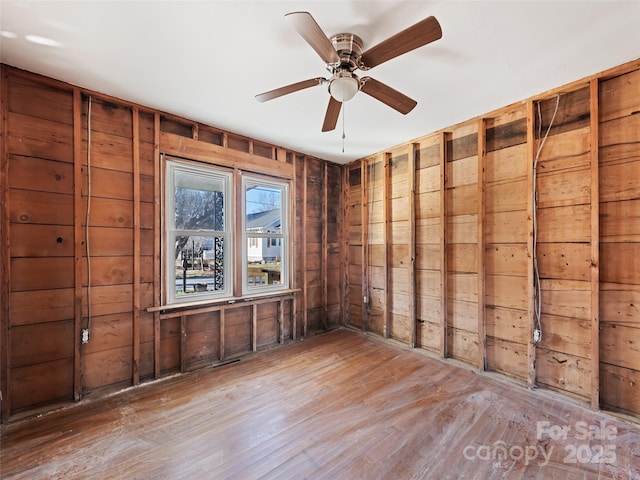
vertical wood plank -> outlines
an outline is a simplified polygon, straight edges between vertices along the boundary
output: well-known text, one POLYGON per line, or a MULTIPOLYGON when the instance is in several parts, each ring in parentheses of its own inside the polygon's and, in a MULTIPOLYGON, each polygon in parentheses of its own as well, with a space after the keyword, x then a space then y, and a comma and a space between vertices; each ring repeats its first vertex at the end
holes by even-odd
POLYGON ((225 358, 225 309, 221 308, 219 311, 219 358, 220 362, 224 362, 225 358))
POLYGON ((298 339, 298 333, 295 331, 298 327, 298 301, 296 297, 294 297, 291 302, 291 339, 295 341, 298 339))
POLYGON ((297 326, 297 320, 296 322, 297 314, 297 302, 298 304, 297 295, 299 294, 294 294, 291 300, 291 314, 290 327, 291 329, 290 333, 290 337, 294 342, 297 338, 296 330, 297 326))
POLYGON ((258 313, 257 311, 258 305, 254 303, 252 307, 251 314, 251 324, 252 326, 251 331, 251 335, 252 339, 251 342, 251 346, 252 352, 257 352, 257 321, 258 313))
POLYGON ((349 234, 349 226, 348 222, 349 216, 349 203, 348 199, 349 191, 349 185, 348 181, 349 169, 343 165, 341 170, 342 186, 341 194, 342 204, 340 223, 341 235, 341 246, 340 277, 342 280, 342 288, 343 296, 341 304, 341 309, 340 316, 343 325, 348 324, 348 320, 350 313, 349 309, 350 293, 349 284, 350 286, 349 269, 348 267, 350 260, 348 244, 349 234))
MULTIPOLYGON (((82 95, 79 88, 73 88, 73 129, 74 173, 74 372, 73 379, 75 401, 79 401, 82 396, 81 351, 82 305, 83 301, 82 294, 83 289, 82 280, 82 262, 83 248, 85 237, 83 229, 82 186, 83 175, 82 168, 82 95)), ((87 230, 90 225, 86 225, 87 230)), ((92 282, 89 277, 88 282, 92 282)))
POLYGON ((237 273, 233 279, 233 295, 237 297, 242 296, 243 284, 242 286, 243 277, 242 273, 244 268, 243 249, 243 233, 242 229, 243 221, 242 217, 243 213, 242 208, 243 202, 242 179, 242 173, 238 168, 234 168, 234 189, 235 201, 232 206, 232 216, 235 220, 235 224, 231 227, 234 229, 234 246, 236 254, 234 260, 234 269, 237 273))
POLYGON ((323 174, 324 180, 323 184, 322 235, 322 261, 321 266, 322 288, 322 310, 321 317, 323 329, 328 329, 328 283, 327 272, 328 250, 328 238, 327 234, 328 222, 328 163, 324 162, 323 174))
POLYGON ((415 164, 416 156, 419 151, 419 144, 413 143, 410 146, 408 162, 408 168, 409 222, 408 227, 409 243, 408 288, 408 308, 410 328, 410 344, 411 348, 417 348, 417 327, 416 304, 416 282, 415 267, 416 245, 416 230, 415 225, 416 221, 415 198, 415 164))
POLYGON ((302 257, 303 293, 302 297, 303 317, 303 338, 307 338, 308 318, 308 309, 307 305, 308 299, 308 284, 307 261, 307 249, 306 226, 307 212, 308 190, 307 182, 308 168, 308 161, 306 157, 303 158, 303 201, 302 224, 302 257))
POLYGON ((186 344, 187 334, 186 327, 187 317, 184 313, 180 318, 180 343, 179 347, 180 365, 180 370, 183 374, 186 370, 186 344))
POLYGON ((591 280, 591 407, 597 410, 600 406, 600 382, 599 373, 600 369, 599 312, 600 305, 599 300, 600 296, 599 289, 599 267, 600 263, 599 252, 599 161, 599 81, 595 77, 590 83, 590 131, 591 203, 591 264, 590 268, 591 280))
MULTIPOLYGON (((161 258, 161 247, 160 240, 162 236, 161 227, 161 214, 162 210, 161 205, 162 198, 161 193, 162 180, 161 171, 160 138, 160 115, 156 112, 154 115, 154 163, 153 167, 154 177, 154 224, 153 257, 153 301, 157 306, 162 304, 161 294, 162 290, 161 288, 164 278, 160 268, 161 258)), ((161 329, 160 331, 160 312, 155 311, 153 315, 153 320, 154 376, 156 379, 160 377, 161 370, 160 355, 161 329)))
POLYGON ((440 279, 441 293, 440 297, 441 307, 441 342, 440 351, 443 358, 448 357, 447 346, 447 338, 448 330, 447 325, 448 321, 447 314, 447 237, 447 217, 446 210, 447 206, 446 197, 446 176, 447 154, 447 142, 451 135, 443 131, 440 136, 440 239, 440 251, 441 257, 440 262, 441 266, 440 279))
POLYGON ((279 342, 281 345, 284 344, 284 303, 285 299, 281 299, 278 303, 278 322, 279 338, 279 342))
POLYGON ((154 340, 153 344, 154 350, 153 354, 154 356, 154 378, 157 379, 159 378, 161 373, 160 352, 161 331, 160 326, 160 312, 154 312, 153 317, 153 334, 154 340))
POLYGON ((133 216, 134 220, 133 225, 133 283, 132 288, 133 292, 132 333, 133 340, 132 379, 133 385, 138 385, 140 381, 140 240, 141 236, 140 227, 141 212, 140 207, 140 128, 139 109, 133 106, 132 113, 132 117, 133 165, 133 216))
MULTIPOLYGON (((298 162, 294 153, 293 155, 293 179, 291 183, 292 187, 291 200, 292 208, 290 208, 290 217, 291 233, 289 243, 289 252, 293 252, 288 256, 294 259, 297 252, 297 243, 303 236, 301 231, 297 222, 298 214, 297 209, 298 187, 297 183, 298 175, 298 162)), ((292 300, 291 327, 291 338, 295 341, 297 337, 297 306, 299 294, 296 294, 292 300)), ((295 262, 289 262, 289 271, 291 280, 290 284, 292 288, 299 288, 297 275, 296 274, 295 262)), ((286 150, 283 154, 282 162, 286 162, 286 150)))
MULTIPOLYGON (((389 279, 389 245, 391 238, 391 228, 390 215, 389 211, 391 207, 390 173, 391 167, 391 153, 384 153, 383 162, 383 183, 382 214, 384 251, 383 266, 384 283, 383 284, 383 297, 384 301, 383 312, 383 334, 385 338, 390 338, 391 325, 390 304, 389 279)), ((374 184, 369 188, 375 188, 374 184)))
POLYGON ((2 140, 0 144, 0 402, 2 406, 0 410, 0 422, 4 423, 8 420, 11 408, 8 388, 10 376, 9 365, 9 332, 9 312, 10 260, 9 211, 8 178, 8 153, 7 149, 8 121, 8 74, 4 65, 0 65, 1 83, 0 82, 1 127, 2 140))
POLYGON ((292 333, 293 329, 293 325, 294 319, 296 315, 296 295, 294 294, 292 295, 291 296, 291 312, 289 315, 289 328, 291 329, 289 332, 289 338, 293 340, 295 340, 292 333))
POLYGON ((362 331, 366 332, 368 328, 368 318, 370 298, 369 297, 369 210, 368 205, 369 197, 368 193, 369 189, 368 183, 369 179, 368 170, 368 161, 364 158, 361 162, 361 217, 362 253, 361 263, 362 281, 362 294, 363 298, 362 307, 362 331))
POLYGON ((486 170, 487 161, 486 148, 486 122, 483 118, 478 121, 478 183, 477 202, 477 239, 478 299, 478 369, 483 371, 486 370, 486 344, 485 321, 485 250, 484 227, 484 216, 485 194, 484 173, 486 170))
POLYGON ((526 108, 527 114, 527 185, 527 289, 527 316, 529 323, 527 346, 527 383, 529 388, 534 388, 536 381, 536 345, 533 339, 533 332, 537 328, 536 323, 534 309, 534 270, 533 263, 534 251, 533 236, 535 208, 534 203, 534 198, 533 169, 536 149, 535 128, 535 106, 533 100, 528 100, 526 108))

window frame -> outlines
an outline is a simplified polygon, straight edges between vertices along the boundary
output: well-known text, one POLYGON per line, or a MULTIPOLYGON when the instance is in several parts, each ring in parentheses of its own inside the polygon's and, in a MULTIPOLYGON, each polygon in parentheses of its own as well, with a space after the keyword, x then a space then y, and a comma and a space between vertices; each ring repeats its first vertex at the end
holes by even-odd
POLYGON ((165 190, 163 219, 165 224, 164 232, 164 274, 165 304, 171 305, 196 301, 225 299, 232 296, 234 288, 234 248, 233 233, 234 217, 233 213, 234 185, 233 173, 222 168, 167 158, 165 164, 165 190), (177 236, 185 236, 220 237, 224 239, 223 262, 223 289, 210 291, 196 292, 181 296, 177 296, 176 287, 177 277, 175 273, 175 243, 177 236), (175 227, 175 193, 176 177, 178 173, 195 176, 200 179, 209 178, 215 181, 222 181, 223 187, 223 227, 222 231, 179 229, 175 227))
POLYGON ((284 179, 267 178, 254 174, 246 173, 241 176, 241 198, 240 213, 241 221, 239 238, 241 245, 239 250, 240 258, 239 262, 242 271, 241 280, 241 296, 246 296, 263 293, 280 291, 289 289, 290 279, 289 273, 292 261, 290 247, 289 209, 290 197, 290 182, 284 179), (248 231, 246 223, 247 215, 247 191, 249 187, 266 187, 280 190, 280 233, 252 233, 248 231), (278 284, 271 284, 249 285, 248 278, 248 246, 250 238, 267 240, 270 246, 272 239, 280 239, 280 279, 278 284))
POLYGON ((214 304, 221 302, 234 302, 238 299, 247 299, 290 291, 294 261, 293 234, 291 230, 292 179, 229 167, 217 163, 203 162, 161 153, 162 166, 160 223, 161 221, 160 256, 161 285, 160 290, 162 306, 178 309, 182 306, 214 304), (224 237, 223 273, 224 288, 220 290, 208 290, 204 292, 191 292, 186 295, 176 295, 175 239, 181 234, 195 236, 224 237), (224 214, 223 231, 175 229, 175 193, 176 175, 177 171, 202 177, 209 177, 223 182, 224 214), (268 233, 246 234, 246 215, 247 207, 246 188, 250 185, 280 189, 280 233, 268 233), (258 245, 276 238, 280 252, 280 278, 277 284, 248 285, 248 260, 247 256, 248 238, 255 238, 258 245))

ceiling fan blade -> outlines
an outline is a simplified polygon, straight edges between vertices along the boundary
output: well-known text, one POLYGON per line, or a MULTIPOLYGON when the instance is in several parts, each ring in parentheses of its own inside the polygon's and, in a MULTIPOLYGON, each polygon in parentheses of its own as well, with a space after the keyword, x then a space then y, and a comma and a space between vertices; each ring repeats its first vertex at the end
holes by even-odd
POLYGON ((259 94, 255 96, 256 100, 263 102, 288 94, 325 83, 327 79, 320 77, 310 79, 292 84, 259 94))
POLYGON ((409 97, 383 83, 376 80, 370 77, 363 77, 361 80, 361 91, 369 95, 405 115, 411 111, 417 104, 417 102, 409 97))
POLYGON ((439 23, 434 16, 430 16, 406 29, 385 40, 364 52, 361 57, 361 62, 365 69, 370 69, 387 61, 439 39, 442 37, 442 31, 439 23))
POLYGON ((341 109, 342 103, 336 100, 332 96, 330 98, 322 128, 322 132, 330 131, 335 129, 341 109))
POLYGON ((294 27, 297 31, 317 53, 325 63, 339 63, 340 59, 332 43, 328 38, 314 19, 308 12, 293 12, 285 15, 292 23, 294 27))

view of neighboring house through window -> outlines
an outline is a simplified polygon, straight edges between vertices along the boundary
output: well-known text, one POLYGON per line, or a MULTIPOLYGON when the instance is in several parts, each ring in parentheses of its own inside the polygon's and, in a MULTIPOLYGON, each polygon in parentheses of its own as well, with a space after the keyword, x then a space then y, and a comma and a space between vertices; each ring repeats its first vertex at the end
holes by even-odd
POLYGON ((171 303, 190 300, 230 296, 232 292, 232 249, 229 199, 231 199, 232 174, 227 172, 185 163, 169 161, 167 165, 166 201, 166 241, 167 269, 166 276, 168 284, 167 293, 167 302, 171 303))
POLYGON ((243 176, 243 216, 244 220, 243 231, 243 263, 246 267, 243 273, 243 292, 258 290, 280 289, 288 287, 288 267, 287 263, 288 227, 286 212, 288 212, 288 185, 282 182, 262 180, 248 176, 243 176))

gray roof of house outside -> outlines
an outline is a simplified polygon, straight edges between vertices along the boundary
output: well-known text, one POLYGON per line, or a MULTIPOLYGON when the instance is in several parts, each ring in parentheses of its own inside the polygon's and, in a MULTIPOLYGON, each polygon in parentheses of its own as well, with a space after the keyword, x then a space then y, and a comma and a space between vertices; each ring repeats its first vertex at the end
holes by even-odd
POLYGON ((279 228, 281 225, 281 220, 280 215, 281 209, 275 209, 247 214, 246 223, 246 229, 251 230, 262 229, 267 230, 271 228, 279 228))

